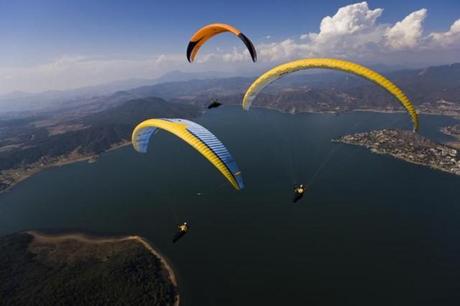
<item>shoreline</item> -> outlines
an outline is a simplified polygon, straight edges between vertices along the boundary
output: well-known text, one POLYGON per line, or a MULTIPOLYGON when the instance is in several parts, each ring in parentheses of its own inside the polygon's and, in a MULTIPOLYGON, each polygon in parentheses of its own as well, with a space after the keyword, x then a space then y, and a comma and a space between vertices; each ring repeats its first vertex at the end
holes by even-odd
MULTIPOLYGON (((369 109, 357 109, 342 111, 333 111, 335 110, 327 111, 298 111, 292 112, 288 110, 281 110, 277 108, 271 107, 251 106, 251 108, 261 109, 265 109, 279 112, 285 114, 290 114, 294 115, 299 114, 320 114, 339 115, 348 113, 359 112, 375 113, 394 114, 406 113, 406 110, 391 110, 369 109)), ((435 112, 417 111, 417 114, 420 115, 438 116, 449 117, 460 121, 460 113, 456 114, 448 113, 448 114, 440 112, 435 112)), ((235 105, 238 106, 239 104, 235 105)))
POLYGON ((458 151, 452 146, 434 141, 422 135, 405 130, 395 129, 382 129, 345 135, 331 141, 337 143, 341 143, 355 146, 364 147, 372 153, 383 155, 388 155, 396 159, 409 163, 419 165, 454 175, 460 176, 460 161, 458 151))
MULTIPOLYGON (((55 167, 59 167, 79 162, 86 161, 92 163, 96 162, 100 155, 113 151, 131 144, 130 140, 126 140, 119 143, 113 144, 110 148, 99 154, 66 158, 60 159, 47 165, 33 167, 14 181, 7 187, 1 190, 0 191, 0 195, 10 190, 18 184, 25 180, 42 171, 55 167)), ((348 111, 320 111, 316 112, 312 111, 298 112, 291 112, 269 107, 253 106, 253 108, 270 110, 271 111, 276 111, 281 113, 294 115, 299 114, 313 114, 338 115, 356 112, 377 113, 394 114, 403 113, 406 111, 400 110, 381 110, 359 109, 348 111)), ((450 114, 420 112, 417 114, 421 115, 444 116, 460 120, 460 114, 456 115, 450 114)), ((448 145, 458 149, 460 148, 460 141, 448 142, 448 145)), ((17 172, 19 169, 10 169, 6 170, 0 171, 0 177, 2 172, 17 172)))
MULTIPOLYGON (((70 157, 72 153, 68 154, 67 157, 58 158, 54 161, 48 164, 44 165, 39 162, 36 162, 40 164, 27 170, 21 170, 25 173, 20 174, 9 186, 1 190, 0 191, 0 195, 10 190, 18 184, 39 173, 46 170, 57 167, 61 167, 72 164, 85 161, 89 163, 95 163, 100 156, 101 155, 113 151, 131 144, 129 140, 124 142, 118 143, 113 145, 107 150, 99 154, 85 155, 79 155, 74 157, 70 157)), ((9 169, 7 170, 0 171, 0 175, 7 175, 10 173, 14 173, 8 176, 11 177, 22 171, 19 169, 9 169)))
MULTIPOLYGON (((167 274, 169 279, 176 289, 178 288, 177 278, 170 262, 143 237, 136 235, 123 236, 110 238, 108 237, 97 237, 81 233, 48 234, 41 232, 32 230, 24 232, 34 237, 33 238, 32 244, 38 242, 55 242, 67 240, 76 240, 80 242, 93 244, 118 242, 127 241, 131 241, 133 240, 139 243, 150 253, 161 261, 163 268, 167 274)), ((173 306, 180 306, 180 295, 177 291, 176 295, 176 299, 173 306)))
POLYGON ((429 168, 433 170, 442 171, 443 173, 447 173, 456 176, 460 176, 459 174, 456 174, 447 170, 443 168, 434 166, 430 164, 426 164, 418 162, 408 159, 402 158, 396 155, 389 153, 379 151, 373 148, 358 144, 341 140, 333 140, 333 142, 341 144, 352 145, 352 146, 363 147, 369 150, 371 153, 380 155, 385 156, 389 156, 397 160, 400 160, 408 163, 425 167, 429 168))

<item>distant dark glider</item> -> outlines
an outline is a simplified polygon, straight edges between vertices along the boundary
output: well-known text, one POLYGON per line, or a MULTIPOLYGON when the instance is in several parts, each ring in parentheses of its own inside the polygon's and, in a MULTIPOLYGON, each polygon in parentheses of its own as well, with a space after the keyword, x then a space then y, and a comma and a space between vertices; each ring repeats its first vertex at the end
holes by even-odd
POLYGON ((216 108, 217 108, 222 105, 221 103, 216 100, 215 100, 210 104, 209 104, 207 108, 209 109, 216 108))
POLYGON ((214 36, 224 32, 228 32, 232 33, 240 38, 243 42, 247 48, 249 52, 253 62, 256 62, 257 58, 256 50, 251 40, 242 33, 237 29, 227 24, 216 23, 207 25, 199 29, 191 38, 187 48, 187 58, 189 62, 193 62, 201 46, 208 40, 214 36))

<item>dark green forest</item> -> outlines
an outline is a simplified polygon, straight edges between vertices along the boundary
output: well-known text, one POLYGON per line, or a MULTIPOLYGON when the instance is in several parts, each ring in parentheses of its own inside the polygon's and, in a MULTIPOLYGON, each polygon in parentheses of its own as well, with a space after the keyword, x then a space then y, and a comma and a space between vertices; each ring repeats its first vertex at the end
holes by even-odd
POLYGON ((174 304, 177 290, 164 273, 160 259, 154 256, 140 244, 134 241, 128 241, 111 243, 106 246, 88 247, 82 251, 78 251, 79 245, 64 244, 55 248, 68 248, 69 253, 61 249, 55 254, 72 254, 68 256, 53 255, 53 246, 36 251, 30 251, 30 244, 33 238, 29 233, 19 233, 0 238, 0 305, 156 305, 161 306, 174 304))

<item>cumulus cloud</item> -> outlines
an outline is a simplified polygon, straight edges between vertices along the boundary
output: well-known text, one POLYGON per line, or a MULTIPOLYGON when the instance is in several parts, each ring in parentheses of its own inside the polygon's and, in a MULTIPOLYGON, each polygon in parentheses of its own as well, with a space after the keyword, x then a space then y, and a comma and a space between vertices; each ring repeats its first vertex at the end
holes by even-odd
POLYGON ((387 45, 395 49, 402 49, 413 48, 418 46, 423 33, 423 29, 422 24, 427 14, 427 9, 421 9, 410 14, 401 21, 397 22, 393 27, 387 29, 385 36, 387 45))
MULTIPOLYGON (((262 43, 257 45, 260 61, 277 62, 301 57, 318 56, 330 56, 383 62, 387 59, 393 61, 399 56, 402 62, 412 61, 410 52, 420 52, 420 55, 427 56, 427 51, 438 52, 451 52, 452 48, 460 46, 460 19, 455 22, 448 32, 424 34, 423 23, 427 16, 428 11, 424 8, 411 13, 401 20, 391 24, 379 23, 379 17, 384 13, 382 8, 371 9, 367 2, 362 2, 340 7, 334 15, 324 17, 320 23, 319 32, 312 32, 299 35, 297 40, 292 38, 270 43, 262 43)), ((246 51, 241 48, 238 53, 234 50, 230 53, 213 54, 204 61, 211 60, 215 61, 223 58, 227 61, 232 62, 247 60, 246 51)), ((460 60, 460 56, 456 59, 460 60)))
POLYGON ((450 31, 438 33, 431 33, 428 38, 429 43, 446 48, 451 47, 455 47, 460 48, 460 19, 457 19, 451 26, 449 30, 450 31))
POLYGON ((373 28, 377 19, 382 13, 383 9, 378 8, 374 10, 369 9, 367 2, 363 2, 361 3, 353 4, 340 8, 334 16, 328 16, 323 18, 320 25, 320 31, 316 38, 317 39, 326 38, 329 36, 337 36, 347 34, 351 34, 373 28))
POLYGON ((378 8, 373 10, 369 9, 368 4, 365 2, 350 5, 340 8, 334 16, 328 16, 323 18, 320 25, 320 31, 317 33, 309 33, 306 43, 312 55, 320 55, 324 53, 329 53, 336 56, 344 56, 352 52, 356 53, 367 52, 374 46, 378 44, 385 30, 383 26, 376 24, 377 19, 383 14, 383 9, 378 8))

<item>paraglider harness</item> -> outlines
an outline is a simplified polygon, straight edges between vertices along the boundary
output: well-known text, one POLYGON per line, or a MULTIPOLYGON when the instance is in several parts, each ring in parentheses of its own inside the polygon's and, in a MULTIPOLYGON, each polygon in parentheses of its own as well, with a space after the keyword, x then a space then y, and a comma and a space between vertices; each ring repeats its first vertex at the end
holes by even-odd
POLYGON ((173 243, 175 243, 180 239, 188 232, 189 228, 189 225, 188 227, 187 222, 185 222, 177 226, 177 231, 173 239, 173 243))
POLYGON ((295 203, 300 200, 303 196, 305 191, 306 191, 306 187, 302 184, 294 186, 294 194, 293 203, 295 203))

